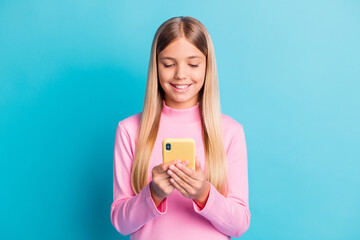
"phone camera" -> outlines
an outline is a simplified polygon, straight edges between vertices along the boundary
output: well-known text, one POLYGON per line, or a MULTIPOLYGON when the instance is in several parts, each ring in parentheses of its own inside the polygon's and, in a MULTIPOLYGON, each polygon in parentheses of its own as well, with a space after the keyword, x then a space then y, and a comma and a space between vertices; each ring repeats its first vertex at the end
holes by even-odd
POLYGON ((170 143, 166 143, 166 150, 169 150, 167 151, 171 150, 171 144, 170 143))

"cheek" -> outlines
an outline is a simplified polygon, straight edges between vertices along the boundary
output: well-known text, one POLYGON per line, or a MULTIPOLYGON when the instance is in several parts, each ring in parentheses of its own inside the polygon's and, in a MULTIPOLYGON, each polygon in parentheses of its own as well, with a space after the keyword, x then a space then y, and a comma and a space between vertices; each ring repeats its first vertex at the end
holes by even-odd
POLYGON ((159 69, 158 74, 159 76, 159 80, 162 82, 166 82, 170 81, 170 80, 172 76, 171 72, 166 70, 159 69))
POLYGON ((205 75, 205 68, 203 68, 199 69, 201 68, 198 69, 192 73, 192 76, 193 80, 197 81, 195 82, 200 82, 200 83, 204 81, 205 75))

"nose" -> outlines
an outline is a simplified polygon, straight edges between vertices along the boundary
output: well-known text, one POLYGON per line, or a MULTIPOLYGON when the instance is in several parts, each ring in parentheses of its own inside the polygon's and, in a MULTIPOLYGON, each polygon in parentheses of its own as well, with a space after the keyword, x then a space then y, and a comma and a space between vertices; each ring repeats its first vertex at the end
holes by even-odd
POLYGON ((180 65, 177 65, 175 76, 175 79, 180 79, 178 80, 186 78, 186 70, 184 66, 183 68, 183 66, 179 64, 180 65))

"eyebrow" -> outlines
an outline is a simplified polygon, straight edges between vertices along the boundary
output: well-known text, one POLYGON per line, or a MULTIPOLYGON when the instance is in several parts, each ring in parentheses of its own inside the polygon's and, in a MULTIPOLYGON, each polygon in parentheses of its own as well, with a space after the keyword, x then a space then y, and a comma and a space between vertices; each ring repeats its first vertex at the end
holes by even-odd
MULTIPOLYGON (((188 59, 197 58, 202 58, 199 56, 191 56, 187 57, 188 59)), ((166 59, 175 60, 175 58, 167 57, 162 57, 159 59, 166 59)))

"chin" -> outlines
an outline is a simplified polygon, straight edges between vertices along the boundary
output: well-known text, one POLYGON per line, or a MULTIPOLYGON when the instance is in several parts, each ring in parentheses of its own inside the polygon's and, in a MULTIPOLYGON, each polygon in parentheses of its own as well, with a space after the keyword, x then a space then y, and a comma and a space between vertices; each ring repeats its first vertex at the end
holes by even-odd
POLYGON ((190 100, 187 99, 171 99, 173 102, 178 103, 185 103, 190 100))
POLYGON ((192 98, 188 98, 184 99, 183 98, 181 99, 172 99, 172 101, 177 103, 180 104, 186 104, 192 102, 192 98))

